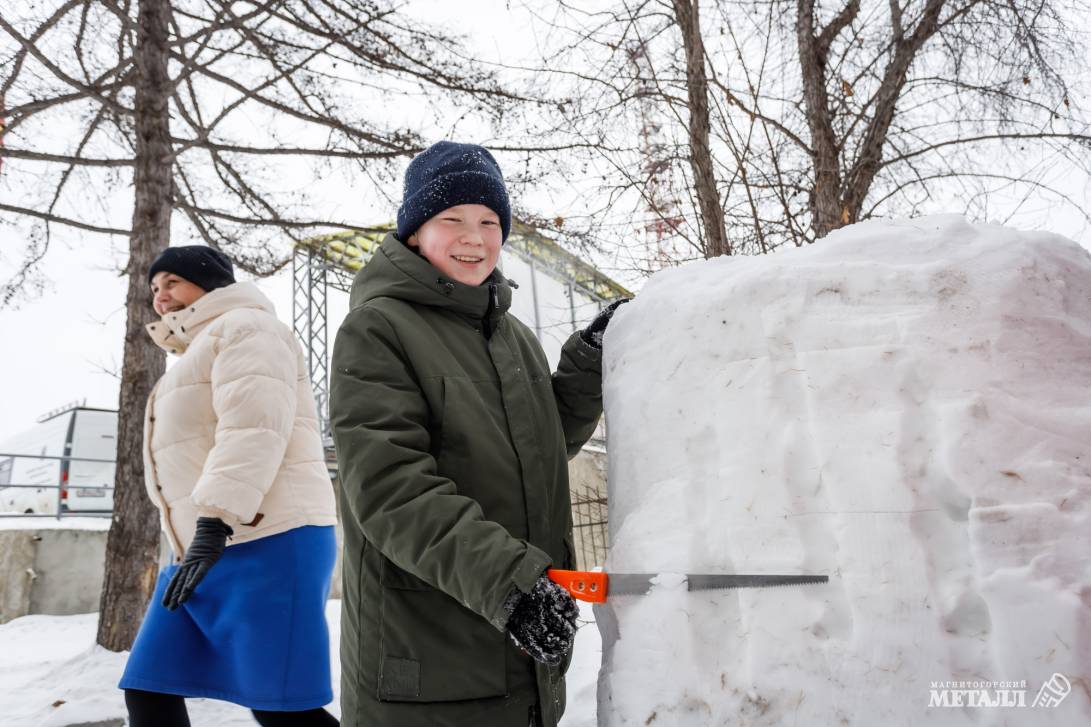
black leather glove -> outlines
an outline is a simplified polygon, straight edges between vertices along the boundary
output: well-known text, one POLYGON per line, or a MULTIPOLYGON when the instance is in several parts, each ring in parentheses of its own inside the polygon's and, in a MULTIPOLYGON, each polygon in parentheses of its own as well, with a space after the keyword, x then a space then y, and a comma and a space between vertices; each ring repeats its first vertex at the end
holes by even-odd
POLYGON ((612 303, 602 310, 598 314, 585 329, 580 332, 581 337, 584 342, 596 348, 601 348, 602 339, 608 324, 614 313, 621 304, 629 302, 631 298, 623 298, 612 303))
POLYGON ((169 610, 173 611, 190 597, 207 572, 219 559, 225 550, 227 538, 233 534, 233 529, 218 518, 198 517, 196 530, 192 543, 186 551, 183 561, 168 584, 162 603, 169 610))
POLYGON ((548 665, 557 665, 571 649, 576 632, 579 609, 575 601, 565 589, 542 575, 528 594, 514 590, 505 605, 510 614, 506 628, 513 642, 535 660, 548 665))

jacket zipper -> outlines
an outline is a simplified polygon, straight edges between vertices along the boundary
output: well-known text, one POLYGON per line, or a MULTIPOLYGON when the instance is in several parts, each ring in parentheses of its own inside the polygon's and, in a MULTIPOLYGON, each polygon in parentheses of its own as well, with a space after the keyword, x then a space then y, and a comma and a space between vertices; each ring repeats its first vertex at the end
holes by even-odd
POLYGON ((489 300, 486 312, 482 322, 484 334, 487 339, 490 339, 494 331, 492 319, 492 314, 498 307, 498 300, 497 285, 494 283, 489 283, 489 300))

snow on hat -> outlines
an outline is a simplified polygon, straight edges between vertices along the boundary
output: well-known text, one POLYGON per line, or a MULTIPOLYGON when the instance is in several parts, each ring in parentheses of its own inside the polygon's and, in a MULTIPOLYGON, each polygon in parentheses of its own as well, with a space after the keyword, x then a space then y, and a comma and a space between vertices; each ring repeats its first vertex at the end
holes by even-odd
POLYGON ((147 276, 149 285, 158 272, 168 272, 179 276, 208 292, 235 283, 232 264, 229 258, 221 252, 213 248, 201 245, 169 247, 159 254, 150 267, 147 276))
POLYGON ((405 175, 402 204, 397 213, 397 238, 404 242, 430 218, 448 208, 462 204, 481 204, 496 212, 500 219, 503 241, 509 235, 511 220, 510 204, 502 174, 496 161, 489 151, 479 145, 440 141, 422 152, 411 161, 405 175))

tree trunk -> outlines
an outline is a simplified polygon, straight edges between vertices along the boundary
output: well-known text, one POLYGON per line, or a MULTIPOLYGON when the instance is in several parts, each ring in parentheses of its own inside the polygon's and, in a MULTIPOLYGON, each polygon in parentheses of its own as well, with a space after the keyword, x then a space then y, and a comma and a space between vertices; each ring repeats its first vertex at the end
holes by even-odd
POLYGON ((723 210, 716 186, 709 141, 710 127, 704 52, 698 10, 699 0, 673 0, 676 20, 681 31, 686 58, 687 90, 688 94, 690 163, 701 215, 705 241, 704 248, 705 257, 710 258, 733 253, 726 235, 723 210))
POLYGON ((97 638, 98 643, 114 652, 130 649, 155 585, 158 566, 159 522, 156 510, 145 493, 142 451, 144 407, 150 391, 165 369, 165 357, 147 335, 144 326, 155 318, 145 274, 156 255, 169 244, 171 205, 172 156, 169 127, 168 29, 171 12, 169 0, 140 0, 136 50, 135 101, 136 163, 134 173, 135 198, 127 273, 129 282, 126 300, 127 320, 119 408, 113 518, 107 541, 106 562, 97 638))
POLYGON ((912 35, 907 38, 903 36, 902 8, 894 2, 891 6, 893 35, 890 43, 894 51, 884 73, 882 82, 875 102, 875 111, 864 136, 858 158, 845 177, 844 192, 845 215, 851 223, 857 221, 870 188, 882 164, 882 154, 890 127, 896 114, 896 106, 905 86, 908 72, 918 53, 924 45, 939 29, 940 16, 946 0, 928 0, 919 22, 912 35))
POLYGON ((811 136, 811 152, 815 170, 813 187, 810 196, 812 224, 817 240, 846 223, 846 213, 841 199, 842 183, 840 160, 840 147, 834 131, 827 88, 826 67, 830 45, 836 37, 857 15, 860 5, 859 0, 850 0, 825 29, 816 36, 815 0, 797 0, 796 32, 807 119, 811 136))

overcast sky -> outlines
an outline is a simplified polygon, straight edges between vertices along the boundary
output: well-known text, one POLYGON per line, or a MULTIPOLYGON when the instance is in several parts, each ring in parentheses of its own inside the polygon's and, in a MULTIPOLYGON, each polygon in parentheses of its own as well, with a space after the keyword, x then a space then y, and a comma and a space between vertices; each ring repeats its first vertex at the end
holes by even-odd
MULTIPOLYGON (((78 399, 96 407, 117 408, 117 374, 121 366, 126 281, 116 273, 125 263, 126 241, 63 230, 51 248, 43 268, 48 284, 45 294, 15 310, 0 310, 0 402, 0 441, 30 426, 44 412, 78 399)), ((468 35, 476 52, 486 57, 515 59, 535 45, 517 16, 509 14, 503 0, 468 3, 447 3, 436 0, 412 0, 411 11, 448 28, 468 35)), ((291 321, 291 270, 258 284, 276 304, 281 320, 291 321)), ((1091 247, 1091 239, 1075 212, 1052 214, 1045 226, 1091 247)), ((1055 174, 1070 193, 1091 203, 1087 179, 1060 168, 1055 174)), ((0 259, 19 259, 22 241, 6 227, 0 229, 0 259)), ((1017 227, 1042 227, 1043 209, 1029 208, 1008 223, 1017 227)), ((346 304, 331 291, 330 344, 346 304)), ((343 185, 341 204, 359 204, 364 195, 349 184, 343 185)), ((395 209, 368 210, 376 223, 393 219, 395 209)), ((540 213, 550 214, 548 198, 532 200, 540 213)), ((950 211, 958 207, 945 208, 940 200, 930 212, 950 211)))
MULTIPOLYGON (((124 337, 126 280, 118 274, 127 259, 127 241, 54 226, 55 236, 42 269, 48 282, 44 295, 13 310, 0 310, 0 413, 0 441, 30 426, 44 413, 73 401, 85 401, 88 406, 116 409, 124 337)), ((514 57, 526 50, 508 23, 509 16, 502 1, 474 0, 480 12, 466 13, 467 3, 452 4, 436 0, 413 0, 410 12, 469 37, 475 51, 493 59, 502 55, 514 57)), ((331 210, 357 207, 368 201, 362 216, 376 224, 394 219, 395 208, 381 209, 367 191, 354 187, 354 180, 344 180, 331 186, 337 199, 327 198, 331 210)), ((291 268, 270 279, 255 281, 276 305, 280 319, 290 323, 291 309, 291 268)), ((0 227, 0 259, 6 272, 22 255, 23 240, 8 227, 0 227)), ((330 343, 347 305, 346 295, 330 290, 330 343)), ((242 272, 237 278, 248 279, 242 272)), ((404 113, 414 113, 411 106, 404 113)))

